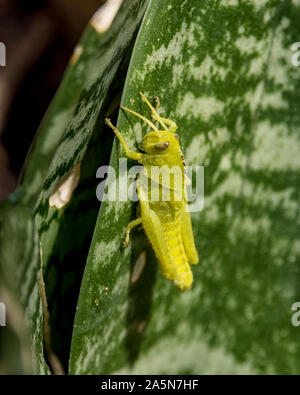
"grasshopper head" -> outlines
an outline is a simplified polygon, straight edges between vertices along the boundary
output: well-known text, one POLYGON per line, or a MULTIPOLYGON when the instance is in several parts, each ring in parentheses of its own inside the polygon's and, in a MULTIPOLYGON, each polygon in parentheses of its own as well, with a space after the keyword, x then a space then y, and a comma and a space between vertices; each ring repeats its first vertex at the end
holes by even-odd
POLYGON ((180 148, 178 135, 168 131, 162 130, 157 133, 156 131, 146 134, 142 141, 141 146, 142 150, 151 155, 162 155, 180 152, 180 148))

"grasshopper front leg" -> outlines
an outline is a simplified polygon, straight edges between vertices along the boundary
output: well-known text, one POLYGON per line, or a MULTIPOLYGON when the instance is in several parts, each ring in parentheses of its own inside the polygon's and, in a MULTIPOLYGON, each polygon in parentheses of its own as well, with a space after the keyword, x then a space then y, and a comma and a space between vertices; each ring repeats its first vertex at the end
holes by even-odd
POLYGON ((116 136, 119 140, 125 151, 127 157, 134 160, 140 160, 144 155, 140 153, 134 151, 129 148, 124 138, 121 133, 111 122, 109 118, 105 118, 105 123, 112 129, 116 136))

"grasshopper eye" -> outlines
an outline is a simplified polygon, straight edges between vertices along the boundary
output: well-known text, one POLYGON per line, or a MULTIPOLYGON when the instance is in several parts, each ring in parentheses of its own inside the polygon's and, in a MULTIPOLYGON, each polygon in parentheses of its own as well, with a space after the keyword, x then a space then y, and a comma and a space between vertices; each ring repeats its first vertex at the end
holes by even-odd
POLYGON ((178 140, 179 140, 179 135, 175 133, 174 136, 175 139, 178 140))
POLYGON ((170 142, 168 141, 163 141, 165 142, 160 142, 155 144, 155 148, 162 150, 164 150, 168 148, 170 144, 170 142))
POLYGON ((169 212, 169 207, 167 203, 165 202, 161 202, 159 205, 159 209, 161 213, 165 213, 165 214, 169 212))

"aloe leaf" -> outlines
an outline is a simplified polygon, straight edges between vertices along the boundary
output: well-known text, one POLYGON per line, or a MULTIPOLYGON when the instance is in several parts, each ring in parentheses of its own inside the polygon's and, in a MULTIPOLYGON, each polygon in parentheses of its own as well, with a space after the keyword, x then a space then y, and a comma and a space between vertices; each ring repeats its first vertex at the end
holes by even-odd
MULTIPOLYGON (((299 299, 299 180, 300 170, 299 147, 299 100, 300 68, 293 67, 291 45, 299 39, 300 2, 251 1, 207 2, 173 0, 163 5, 160 0, 151 0, 136 41, 122 97, 122 104, 145 115, 150 113, 137 95, 140 90, 152 99, 157 94, 161 102, 160 114, 175 121, 179 126, 180 140, 188 165, 203 165, 205 169, 205 209, 192 214, 194 232, 200 260, 199 266, 193 267, 194 283, 190 291, 181 293, 159 273, 156 260, 143 233, 133 233, 131 244, 125 250, 121 247, 125 226, 136 214, 132 202, 102 202, 82 282, 72 341, 70 372, 74 374, 117 373, 235 373, 240 372, 299 373, 299 330, 291 325, 292 304, 299 299), (147 251, 147 265, 136 284, 131 284, 131 273, 142 251, 147 251)), ((133 149, 147 129, 138 119, 119 113, 118 126, 133 149)), ((120 156, 119 145, 114 143, 110 164, 116 167, 120 156)))
POLYGON ((1 334, 3 346, 4 372, 9 373, 31 373, 46 374, 51 373, 44 359, 43 340, 43 325, 42 308, 39 291, 39 273, 40 257, 38 239, 31 210, 27 207, 6 202, 0 209, 0 223, 1 227, 0 242, 0 296, 6 307, 8 327, 1 328, 1 334), (12 361, 8 364, 5 355, 9 357, 12 361), (8 345, 12 346, 7 350, 8 345))
MULTIPOLYGON (((23 277, 15 285, 17 289, 24 286, 27 296, 24 307, 29 320, 31 338, 38 340, 34 346, 36 359, 43 355, 42 316, 38 277, 40 268, 42 262, 52 323, 57 324, 64 311, 69 319, 67 326, 71 327, 77 296, 76 292, 85 260, 85 251, 88 247, 99 205, 95 195, 95 171, 110 152, 111 138, 105 144, 101 143, 102 121, 107 106, 112 96, 117 94, 123 79, 122 62, 126 64, 127 50, 130 54, 131 41, 142 18, 147 2, 146 0, 126 0, 109 2, 92 19, 74 53, 62 84, 47 113, 26 162, 21 183, 17 190, 3 206, 3 223, 7 221, 7 217, 17 225, 9 231, 3 224, 1 238, 2 266, 5 273, 10 276, 11 260, 19 272, 26 275, 26 285, 21 284, 23 277), (31 244, 31 259, 17 259, 17 251, 21 255, 26 246, 24 239, 27 233, 21 233, 25 227, 29 227, 28 240, 31 244), (67 194, 67 200, 62 203, 55 195, 61 186, 67 194), (71 303, 62 307, 63 302, 69 302, 66 296, 71 287, 75 289, 71 303), (7 248, 18 239, 21 234, 16 251, 7 252, 7 248), (27 302, 34 294, 35 300, 29 313, 27 302), (22 220, 18 224, 18 214, 22 216, 22 220), (54 205, 50 209, 51 197, 54 205), (43 263, 39 258, 43 255, 43 263)), ((61 328, 54 327, 54 346, 63 354, 58 356, 67 364, 68 357, 66 349, 70 341, 62 342, 62 337, 65 333, 65 321, 61 320, 61 328)), ((44 372, 49 371, 45 363, 44 372)), ((36 373, 41 373, 41 369, 35 369, 36 373)))

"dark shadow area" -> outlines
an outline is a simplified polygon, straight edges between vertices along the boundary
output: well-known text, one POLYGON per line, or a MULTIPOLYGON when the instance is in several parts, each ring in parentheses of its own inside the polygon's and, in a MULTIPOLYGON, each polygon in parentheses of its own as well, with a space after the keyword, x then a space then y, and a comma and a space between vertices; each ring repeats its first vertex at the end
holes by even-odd
MULTIPOLYGON (((97 201, 96 194, 97 180, 95 176, 98 167, 109 162, 113 137, 111 133, 102 130, 102 125, 99 124, 94 133, 89 144, 88 150, 81 166, 81 180, 73 195, 72 200, 65 210, 63 215, 59 220, 59 230, 45 276, 46 290, 49 308, 53 350, 58 355, 67 371, 74 317, 83 273, 101 202, 97 201)), ((103 120, 103 113, 99 119, 103 120)))
POLYGON ((153 251, 143 229, 135 229, 132 233, 132 252, 133 250, 131 261, 131 279, 137 260, 144 251, 146 254, 146 263, 144 268, 138 279, 133 283, 130 281, 128 300, 127 323, 126 347, 128 354, 128 360, 131 366, 139 356, 140 346, 147 330, 147 325, 151 318, 151 313, 153 289, 155 282, 157 270, 157 265, 155 265, 155 259, 153 251))
POLYGON ((2 141, 9 155, 12 170, 17 174, 19 174, 29 148, 44 114, 57 89, 68 61, 68 51, 67 53, 54 42, 47 51, 32 68, 29 72, 26 78, 12 104, 8 118, 6 127, 3 133, 2 141), (55 68, 55 73, 52 72, 55 68))

